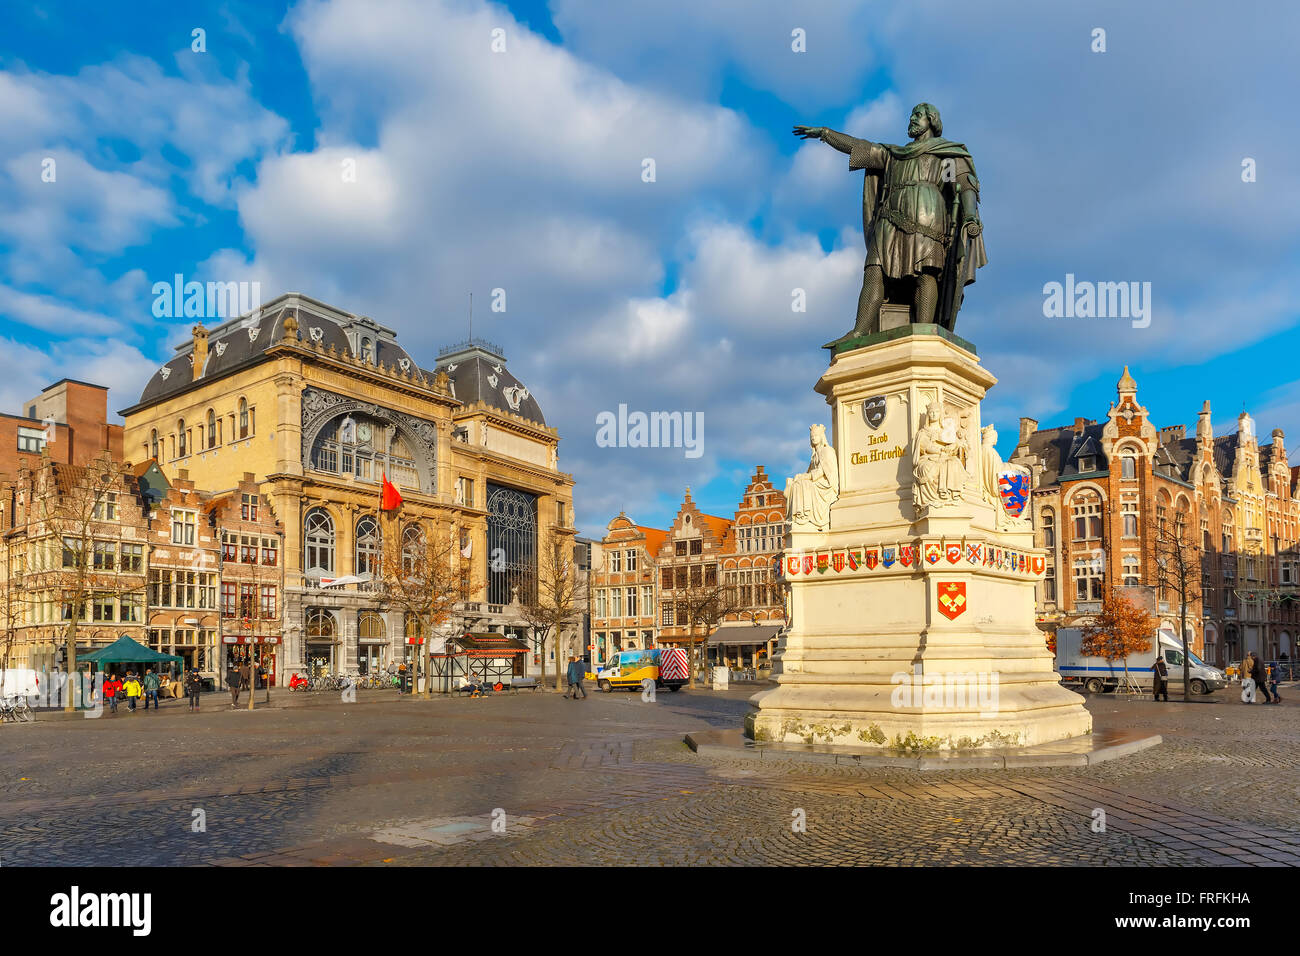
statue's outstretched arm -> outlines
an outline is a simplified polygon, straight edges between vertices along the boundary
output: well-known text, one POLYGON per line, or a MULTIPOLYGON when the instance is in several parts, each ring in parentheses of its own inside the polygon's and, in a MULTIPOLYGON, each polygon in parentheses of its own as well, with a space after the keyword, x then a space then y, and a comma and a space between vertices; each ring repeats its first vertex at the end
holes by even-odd
POLYGON ((839 151, 847 154, 851 153, 855 145, 874 145, 868 141, 855 138, 843 133, 826 128, 797 125, 793 128, 794 134, 805 139, 817 139, 830 145, 839 151))

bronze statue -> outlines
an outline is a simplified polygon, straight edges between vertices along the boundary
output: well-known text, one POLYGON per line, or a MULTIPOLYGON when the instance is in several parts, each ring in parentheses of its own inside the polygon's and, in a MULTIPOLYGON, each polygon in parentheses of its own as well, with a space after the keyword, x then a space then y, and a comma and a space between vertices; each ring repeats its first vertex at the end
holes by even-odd
POLYGON ((818 139, 849 155, 850 170, 866 169, 863 197, 863 225, 868 250, 854 330, 825 347, 830 348, 853 337, 879 331, 881 307, 886 303, 911 303, 911 323, 936 324, 952 332, 966 285, 974 282, 976 270, 987 263, 978 210, 979 186, 971 157, 964 145, 941 138, 942 125, 937 108, 924 102, 912 110, 908 131, 913 141, 905 146, 874 143, 821 127, 794 126, 794 134, 805 139, 818 139))

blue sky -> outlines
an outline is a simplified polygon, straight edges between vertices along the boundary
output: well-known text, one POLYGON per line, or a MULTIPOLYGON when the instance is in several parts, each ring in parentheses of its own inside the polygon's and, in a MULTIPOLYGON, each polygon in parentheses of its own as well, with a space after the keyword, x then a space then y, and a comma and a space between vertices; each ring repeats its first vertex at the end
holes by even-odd
POLYGON ((908 110, 923 99, 942 109, 946 136, 968 144, 979 172, 989 265, 969 291, 958 326, 1000 381, 983 408, 1009 454, 1021 414, 1051 425, 1104 416, 1123 364, 1129 364, 1157 424, 1191 423, 1207 398, 1220 433, 1247 407, 1264 435, 1282 426, 1300 463, 1295 276, 1300 243, 1300 134, 1294 121, 1296 9, 1278 1, 1230 13, 1216 3, 1147 4, 879 3, 662 0, 650 6, 589 0, 340 3, 10 4, 0 59, 0 343, 6 355, 0 407, 10 409, 64 375, 109 384, 111 408, 127 407, 190 324, 152 316, 152 283, 172 278, 260 282, 264 299, 293 289, 378 319, 427 365, 441 346, 464 337, 467 295, 475 293, 477 333, 499 343, 562 436, 561 465, 577 476, 579 526, 595 535, 621 507, 643 524, 669 522, 687 483, 704 509, 728 515, 755 463, 777 478, 805 466, 807 425, 828 415, 812 386, 827 362, 819 346, 850 326, 862 270, 860 178, 837 152, 790 136, 792 122, 827 125, 879 141, 904 142, 908 110), (1045 319, 1042 286, 1068 274, 1094 281, 1151 282, 1152 324, 1142 330, 1121 319, 1045 319), (704 413, 705 450, 597 448, 595 416, 618 407, 704 413), (482 308, 495 287, 508 292, 504 314, 482 308), (808 312, 790 312, 793 288, 807 290, 808 312), (341 184, 338 167, 354 161, 358 181, 341 184), (793 29, 805 31, 807 53, 790 49, 793 29), (1106 52, 1092 52, 1094 29, 1105 29, 1106 52), (641 180, 644 158, 655 159, 655 182, 641 180), (1256 182, 1241 181, 1244 159, 1255 161, 1256 182), (205 30, 205 52, 192 50, 192 30, 205 30), (54 159, 56 180, 42 181, 43 162, 54 159))

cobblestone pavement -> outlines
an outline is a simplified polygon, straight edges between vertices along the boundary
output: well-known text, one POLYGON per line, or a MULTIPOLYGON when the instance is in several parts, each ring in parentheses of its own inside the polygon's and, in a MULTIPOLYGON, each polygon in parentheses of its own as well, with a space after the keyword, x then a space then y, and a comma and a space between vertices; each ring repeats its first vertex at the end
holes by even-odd
POLYGON ((188 713, 180 701, 162 711, 0 726, 0 865, 312 865, 693 864, 946 865, 1293 865, 1300 862, 1300 706, 1243 706, 1229 692, 1190 705, 1105 697, 1088 700, 1098 730, 1113 725, 1161 733, 1166 743, 1126 758, 1086 768, 934 772, 698 757, 680 742, 685 731, 739 724, 750 690, 662 695, 654 704, 622 692, 573 702, 549 692, 483 699, 409 700, 378 691, 349 704, 330 694, 272 709, 188 713), (1099 809, 1105 813, 1105 832, 1094 832, 1099 809))

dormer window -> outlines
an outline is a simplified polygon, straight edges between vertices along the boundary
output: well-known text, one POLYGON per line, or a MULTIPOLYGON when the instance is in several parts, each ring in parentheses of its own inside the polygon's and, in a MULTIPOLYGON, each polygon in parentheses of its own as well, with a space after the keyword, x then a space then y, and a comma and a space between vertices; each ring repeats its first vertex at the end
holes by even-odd
POLYGON ((363 337, 361 343, 361 356, 362 360, 368 363, 373 363, 374 359, 374 345, 373 340, 368 337, 363 337))
POLYGON ((1096 460, 1095 456, 1081 456, 1078 460, 1078 468, 1080 473, 1090 473, 1096 470, 1096 460))

